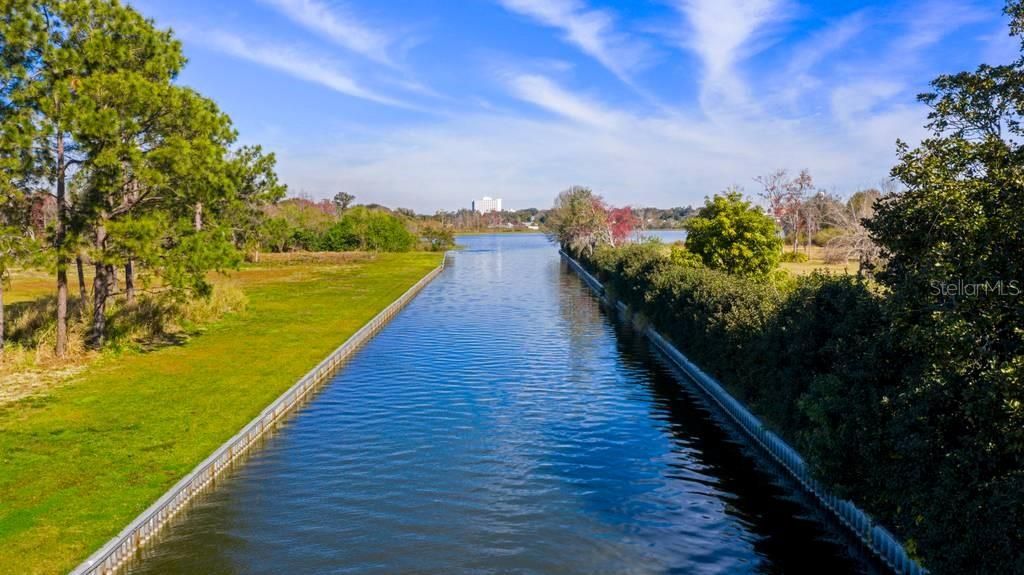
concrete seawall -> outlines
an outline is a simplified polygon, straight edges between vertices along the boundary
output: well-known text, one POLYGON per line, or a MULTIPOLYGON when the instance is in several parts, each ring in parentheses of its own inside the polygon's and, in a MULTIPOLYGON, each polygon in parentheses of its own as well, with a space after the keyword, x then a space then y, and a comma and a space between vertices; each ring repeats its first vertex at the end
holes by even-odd
POLYGON ((102 575, 114 572, 128 560, 196 496, 213 486, 215 478, 231 467, 232 463, 245 453, 267 432, 273 429, 276 423, 292 412, 346 360, 384 326, 428 284, 444 270, 443 263, 430 272, 397 299, 375 316, 339 347, 266 408, 254 419, 195 468, 136 518, 116 536, 72 571, 71 575, 102 575))

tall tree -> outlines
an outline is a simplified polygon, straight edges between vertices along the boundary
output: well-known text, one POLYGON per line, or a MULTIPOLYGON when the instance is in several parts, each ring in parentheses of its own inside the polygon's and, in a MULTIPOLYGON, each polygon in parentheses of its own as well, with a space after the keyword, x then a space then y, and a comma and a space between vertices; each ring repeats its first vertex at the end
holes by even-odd
POLYGON ((803 210, 805 201, 814 188, 813 179, 808 170, 804 169, 796 177, 790 178, 786 169, 779 169, 765 176, 754 178, 762 187, 761 195, 768 204, 769 212, 781 226, 784 234, 792 236, 794 254, 798 249, 800 231, 802 227, 807 231, 807 219, 803 210))
POLYGON ((35 56, 31 50, 42 40, 42 26, 38 20, 26 25, 16 12, 29 9, 29 2, 6 0, 0 15, 0 355, 3 351, 5 340, 4 290, 12 267, 24 259, 31 251, 30 241, 34 238, 35 229, 31 225, 31 204, 28 200, 28 194, 38 174, 33 171, 32 152, 32 136, 33 128, 29 111, 16 100, 18 93, 30 79, 29 70, 35 56))
POLYGON ((545 230, 549 237, 558 242, 563 248, 577 256, 590 256, 598 246, 611 244, 613 240, 608 221, 608 210, 602 198, 586 187, 574 186, 558 195, 545 223, 545 230))
POLYGON ((20 64, 1 74, 4 134, 22 134, 32 161, 22 163, 26 183, 40 182, 55 192, 57 213, 54 238, 58 286, 57 351, 60 356, 66 348, 67 270, 69 259, 80 255, 84 244, 95 270, 89 343, 98 347, 104 340, 107 300, 116 290, 117 270, 124 269, 125 295, 133 299, 139 270, 159 274, 167 286, 187 293, 209 293, 206 271, 237 263, 238 229, 232 229, 232 217, 245 209, 250 212, 284 194, 273 172, 273 155, 266 156, 257 148, 243 148, 233 156, 228 152, 236 136, 229 119, 208 99, 173 82, 186 61, 177 39, 117 0, 10 0, 11 7, 0 20, 0 52, 6 61, 20 64))
POLYGON ((35 245, 33 228, 29 225, 30 204, 14 182, 13 174, 18 171, 11 168, 17 165, 17 160, 9 153, 10 149, 4 142, 0 142, 0 354, 3 353, 5 342, 5 323, 4 290, 9 280, 11 269, 18 264, 26 262, 38 249, 35 245))
POLYGON ((333 197, 332 201, 335 206, 339 216, 348 208, 355 199, 355 196, 346 192, 339 192, 333 197))
POLYGON ((235 247, 249 251, 257 251, 264 232, 264 221, 266 217, 266 208, 283 199, 287 192, 287 186, 280 183, 275 171, 276 157, 272 154, 264 154, 260 146, 247 146, 239 149, 232 154, 228 162, 229 182, 233 189, 217 207, 217 215, 230 227, 235 247))
MULTIPOLYGON (((1024 567, 1024 374, 1024 284, 1024 145, 1024 62, 1023 58, 1005 66, 980 65, 975 71, 941 76, 932 83, 933 91, 919 97, 931 110, 927 127, 931 133, 917 148, 899 144, 900 163, 892 170, 906 190, 883 197, 867 226, 888 261, 877 277, 891 291, 892 325, 907 348, 906 357, 912 376, 892 399, 899 454, 884 463, 889 496, 900 505, 897 524, 927 550, 937 572, 1020 572, 1024 567)), ((1012 34, 1020 38, 1024 28, 1024 2, 1007 2, 1012 34)))
POLYGON ((617 246, 628 242, 635 229, 639 227, 640 221, 631 207, 625 206, 626 207, 613 208, 608 211, 608 220, 613 243, 617 246))
POLYGON ((78 131, 86 125, 85 118, 97 112, 88 98, 83 99, 83 88, 96 83, 96 78, 131 71, 143 78, 155 78, 181 66, 184 60, 169 32, 158 32, 136 12, 114 0, 9 0, 0 23, 1 52, 6 54, 5 58, 17 60, 18 80, 5 89, 4 102, 14 117, 29 117, 30 149, 35 157, 30 170, 54 192, 57 214, 53 240, 57 280, 57 356, 66 354, 67 336, 68 263, 76 241, 72 236, 80 231, 71 227, 76 215, 71 212, 68 195, 68 180, 91 159, 82 149, 78 131))

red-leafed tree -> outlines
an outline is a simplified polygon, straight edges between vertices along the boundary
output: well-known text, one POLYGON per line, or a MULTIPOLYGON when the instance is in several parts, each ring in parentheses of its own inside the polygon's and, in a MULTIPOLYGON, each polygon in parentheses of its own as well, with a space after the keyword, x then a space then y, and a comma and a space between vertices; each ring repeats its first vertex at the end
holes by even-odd
POLYGON ((608 221, 614 245, 620 245, 627 242, 639 223, 639 221, 631 207, 627 206, 618 208, 611 208, 608 213, 608 221))

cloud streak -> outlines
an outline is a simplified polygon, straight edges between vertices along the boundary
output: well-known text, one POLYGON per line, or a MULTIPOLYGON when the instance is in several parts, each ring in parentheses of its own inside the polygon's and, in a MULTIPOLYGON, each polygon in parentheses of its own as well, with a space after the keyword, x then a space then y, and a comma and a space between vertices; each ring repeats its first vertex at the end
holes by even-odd
POLYGON ((647 50, 644 45, 617 31, 615 17, 608 11, 587 8, 581 0, 498 0, 505 9, 529 18, 543 25, 561 30, 564 35, 564 39, 598 62, 625 83, 632 85, 631 71, 641 63, 647 50))
POLYGON ((719 102, 727 102, 738 107, 749 105, 748 90, 737 68, 738 64, 755 52, 769 25, 779 22, 785 18, 787 6, 783 0, 676 0, 674 6, 686 19, 689 27, 683 37, 683 45, 697 54, 703 64, 702 101, 706 108, 712 108, 719 102))
POLYGON ((202 41, 207 45, 226 54, 276 70, 302 80, 317 84, 344 95, 388 106, 403 108, 413 107, 399 100, 383 95, 363 86, 332 63, 317 56, 299 51, 287 46, 251 43, 240 37, 226 32, 214 32, 203 36, 202 41))
POLYGON ((317 0, 261 0, 266 4, 274 8, 294 22, 326 38, 335 44, 369 59, 382 64, 392 65, 389 49, 393 41, 382 33, 367 26, 346 11, 336 7, 332 9, 317 0))
POLYGON ((617 126, 621 120, 620 115, 598 104, 571 93, 544 76, 527 74, 514 76, 508 81, 514 95, 524 101, 528 102, 561 116, 583 124, 600 127, 609 128, 617 126))

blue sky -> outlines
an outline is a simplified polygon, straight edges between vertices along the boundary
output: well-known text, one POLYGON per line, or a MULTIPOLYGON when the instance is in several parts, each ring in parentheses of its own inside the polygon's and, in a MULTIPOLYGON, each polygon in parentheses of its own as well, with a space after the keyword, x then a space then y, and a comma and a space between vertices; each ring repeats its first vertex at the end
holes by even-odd
POLYGON ((135 0, 132 4, 162 27, 172 27, 183 41, 190 62, 179 81, 215 99, 234 120, 244 143, 258 143, 279 156, 279 172, 293 193, 322 198, 347 190, 362 202, 414 208, 421 212, 467 207, 474 196, 504 197, 506 208, 547 207, 557 191, 574 184, 590 186, 614 204, 663 207, 692 204, 735 183, 755 193, 753 178, 776 168, 809 169, 820 187, 844 194, 880 182, 894 162, 896 138, 916 143, 927 111, 914 100, 936 74, 973 68, 980 63, 1007 63, 1019 53, 1019 43, 1008 36, 1000 0, 922 0, 907 2, 756 0, 405 0, 135 0))

